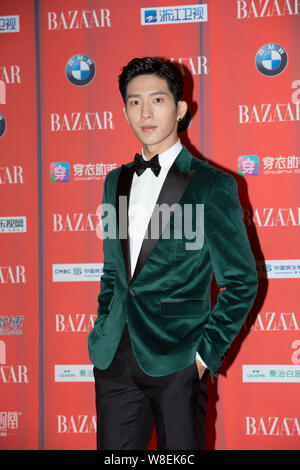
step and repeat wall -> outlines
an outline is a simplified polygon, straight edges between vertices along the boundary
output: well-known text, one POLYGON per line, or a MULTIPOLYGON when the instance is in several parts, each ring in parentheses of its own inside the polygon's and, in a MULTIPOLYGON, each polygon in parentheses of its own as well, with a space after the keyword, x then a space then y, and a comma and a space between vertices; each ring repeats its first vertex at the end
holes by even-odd
MULTIPOLYGON (((99 209, 107 172, 132 160, 141 147, 125 121, 117 81, 121 68, 133 57, 158 56, 177 65, 185 80, 185 96, 193 115, 190 127, 180 139, 196 157, 233 175, 237 182, 247 230, 257 265, 259 288, 257 298, 244 326, 230 349, 217 378, 210 378, 207 427, 207 449, 300 449, 299 385, 300 379, 299 236, 300 214, 299 201, 300 153, 300 2, 296 0, 207 0, 202 3, 184 4, 183 0, 64 0, 0 0, 0 7, 0 346, 0 449, 96 449, 96 416, 92 365, 88 358, 87 337, 95 322, 103 259, 99 209)), ((212 302, 217 302, 218 286, 213 281, 212 302)), ((156 449, 155 429, 148 449, 156 449)))

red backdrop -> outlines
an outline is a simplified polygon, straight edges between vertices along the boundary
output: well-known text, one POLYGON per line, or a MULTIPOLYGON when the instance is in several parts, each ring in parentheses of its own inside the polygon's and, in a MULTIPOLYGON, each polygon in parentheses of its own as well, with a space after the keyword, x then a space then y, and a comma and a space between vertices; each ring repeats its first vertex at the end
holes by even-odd
MULTIPOLYGON (((299 239, 299 178, 300 166, 299 137, 300 61, 297 37, 300 25, 300 4, 295 1, 206 0, 205 6, 174 0, 154 1, 56 0, 10 0, 0 0, 0 77, 7 96, 0 95, 0 185, 1 203, 0 226, 1 251, 0 276, 0 449, 94 449, 96 428, 92 366, 88 359, 87 337, 95 319, 103 259, 102 242, 97 236, 97 208, 102 200, 103 182, 108 171, 131 160, 140 147, 124 119, 117 81, 121 67, 134 57, 159 56, 176 62, 184 77, 186 98, 193 113, 192 124, 181 140, 195 156, 232 174, 237 181, 250 241, 256 259, 260 284, 257 298, 244 327, 228 353, 217 380, 210 379, 207 428, 207 449, 300 449, 300 421, 297 391, 300 379, 300 314, 297 301, 300 272, 299 239), (72 65, 79 60, 84 67, 79 79, 72 65), (94 77, 87 83, 79 81, 94 68, 94 77)), ((217 285, 212 286, 212 299, 217 301, 217 285)), ((155 433, 150 448, 155 450, 155 433)))

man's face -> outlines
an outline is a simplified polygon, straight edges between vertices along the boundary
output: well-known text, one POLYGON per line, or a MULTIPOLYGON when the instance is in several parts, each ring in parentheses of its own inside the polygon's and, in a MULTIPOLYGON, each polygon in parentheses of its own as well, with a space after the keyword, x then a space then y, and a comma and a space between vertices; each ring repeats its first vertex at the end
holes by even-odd
POLYGON ((166 150, 178 140, 177 133, 178 117, 183 117, 186 109, 186 103, 181 101, 176 105, 172 94, 168 87, 167 81, 154 75, 141 75, 132 79, 127 86, 127 98, 124 109, 126 118, 136 136, 143 144, 157 153, 161 153, 166 150))

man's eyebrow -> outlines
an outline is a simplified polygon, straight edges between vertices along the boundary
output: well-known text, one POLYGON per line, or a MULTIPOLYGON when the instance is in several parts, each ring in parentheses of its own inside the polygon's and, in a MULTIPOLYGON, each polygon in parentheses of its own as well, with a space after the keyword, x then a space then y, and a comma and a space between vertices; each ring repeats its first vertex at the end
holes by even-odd
MULTIPOLYGON (((154 96, 152 95, 164 95, 168 96, 168 93, 163 91, 155 91, 157 92, 153 92, 148 95, 154 96)), ((130 98, 136 98, 142 96, 141 94, 131 94, 127 96, 127 101, 130 98)))

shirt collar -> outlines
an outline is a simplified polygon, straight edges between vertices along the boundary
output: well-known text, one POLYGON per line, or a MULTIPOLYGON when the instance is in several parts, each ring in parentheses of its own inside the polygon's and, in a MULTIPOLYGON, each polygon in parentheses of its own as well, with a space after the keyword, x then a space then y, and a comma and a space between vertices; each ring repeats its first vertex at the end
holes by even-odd
MULTIPOLYGON (((176 143, 171 147, 167 150, 159 155, 159 162, 161 166, 162 169, 169 169, 182 149, 182 145, 180 141, 180 139, 178 139, 176 143)), ((146 160, 143 150, 142 151, 142 157, 146 160)))

